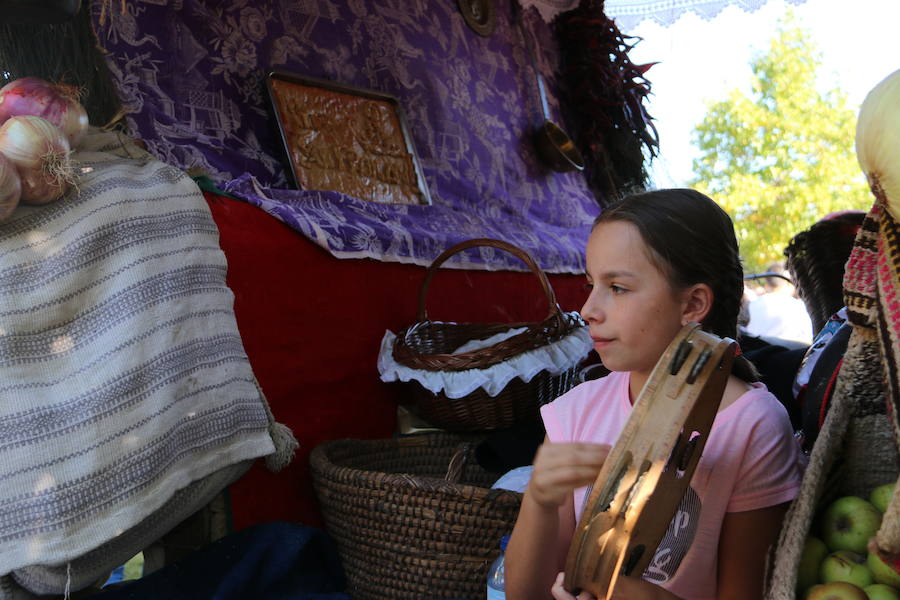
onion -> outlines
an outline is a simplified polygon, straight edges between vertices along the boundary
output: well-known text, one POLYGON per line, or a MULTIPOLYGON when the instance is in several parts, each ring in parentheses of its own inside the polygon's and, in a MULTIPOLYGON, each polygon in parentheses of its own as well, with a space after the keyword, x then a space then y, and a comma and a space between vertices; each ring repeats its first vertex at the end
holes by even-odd
POLYGON ((74 182, 74 171, 69 158, 70 149, 67 139, 60 129, 45 119, 35 116, 18 116, 10 118, 0 126, 0 153, 12 162, 17 170, 22 184, 22 194, 21 201, 28 204, 43 204, 54 201, 63 195, 74 182))
POLYGON ((861 107, 857 122, 856 137, 856 152, 859 163, 876 197, 880 201, 896 220, 900 220, 900 70, 897 70, 883 80, 868 93, 861 107))
POLYGON ((72 148, 76 147, 83 137, 88 127, 88 118, 85 109, 78 101, 78 90, 72 86, 55 85, 37 78, 27 77, 11 81, 0 89, 0 124, 15 116, 38 116, 46 119, 63 130, 72 148))
POLYGON ((21 183, 21 200, 24 204, 39 205, 51 203, 64 195, 71 185, 69 181, 48 174, 39 168, 34 170, 23 170, 19 172, 21 183))
POLYGON ((0 221, 4 220, 12 213, 19 203, 22 188, 19 176, 12 162, 0 154, 0 221))
POLYGON ((62 131, 66 136, 71 148, 74 149, 78 147, 87 131, 89 125, 89 121, 86 109, 76 100, 70 98, 67 102, 67 109, 64 114, 61 126, 62 131))

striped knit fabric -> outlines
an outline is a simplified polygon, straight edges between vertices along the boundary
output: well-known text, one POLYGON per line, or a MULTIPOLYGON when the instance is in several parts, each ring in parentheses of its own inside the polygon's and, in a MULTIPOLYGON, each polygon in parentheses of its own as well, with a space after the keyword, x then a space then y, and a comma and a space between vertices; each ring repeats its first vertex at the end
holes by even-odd
MULTIPOLYGON (((884 209, 884 199, 879 198, 863 223, 845 270, 844 286, 849 320, 856 326, 877 330, 886 387, 886 409, 893 425, 894 440, 900 448, 900 430, 897 417, 900 400, 900 315, 900 227, 894 217, 884 209)), ((872 186, 876 197, 883 195, 879 187, 872 186)))
POLYGON ((273 453, 270 414, 257 387, 234 320, 232 292, 225 285, 226 263, 218 244, 218 232, 199 189, 183 172, 152 159, 114 134, 90 135, 75 157, 81 174, 78 188, 53 205, 19 208, 0 228, 0 576, 0 598, 13 581, 36 593, 59 593, 85 586, 103 564, 125 559, 197 509, 244 470, 251 459, 273 453))
MULTIPOLYGON (((892 466, 896 472, 900 458, 900 382, 900 226, 889 208, 890 204, 877 179, 870 179, 871 189, 877 201, 864 224, 867 241, 865 247, 855 248, 851 260, 855 259, 870 274, 863 278, 855 278, 850 275, 844 276, 848 303, 853 302, 851 318, 875 328, 879 345, 885 390, 885 406, 893 434, 893 446, 890 456, 872 457, 892 466)), ((900 572, 900 485, 886 508, 872 548, 878 551, 883 560, 900 572)))

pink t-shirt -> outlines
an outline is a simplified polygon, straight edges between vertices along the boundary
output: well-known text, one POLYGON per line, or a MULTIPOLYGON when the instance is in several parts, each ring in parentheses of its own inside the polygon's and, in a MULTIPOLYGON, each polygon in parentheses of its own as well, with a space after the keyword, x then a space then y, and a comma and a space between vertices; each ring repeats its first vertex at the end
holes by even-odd
MULTIPOLYGON (((719 533, 726 512, 738 512, 764 508, 792 500, 798 492, 802 471, 799 447, 795 440, 786 410, 762 384, 754 384, 754 388, 716 415, 708 440, 689 487, 643 579, 658 584, 681 598, 695 600, 715 598, 719 533)), ((614 372, 606 377, 582 384, 540 409, 550 442, 591 442, 614 445, 632 410, 629 398, 629 373, 614 372)), ((579 488, 574 494, 576 519, 581 513, 588 488, 579 488)))

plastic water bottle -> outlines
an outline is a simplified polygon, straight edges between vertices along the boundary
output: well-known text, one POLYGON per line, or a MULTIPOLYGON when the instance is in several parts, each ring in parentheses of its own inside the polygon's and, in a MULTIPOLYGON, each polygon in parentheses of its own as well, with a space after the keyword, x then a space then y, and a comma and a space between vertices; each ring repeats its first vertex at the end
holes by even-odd
POLYGON ((505 600, 504 558, 504 555, 510 535, 505 535, 501 538, 500 545, 500 554, 493 562, 488 572, 487 583, 487 600, 505 600))

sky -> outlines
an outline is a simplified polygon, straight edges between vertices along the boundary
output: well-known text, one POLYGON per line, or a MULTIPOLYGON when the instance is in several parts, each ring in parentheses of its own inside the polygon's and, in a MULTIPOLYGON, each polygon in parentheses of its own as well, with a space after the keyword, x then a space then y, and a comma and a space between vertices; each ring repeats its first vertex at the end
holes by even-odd
POLYGON ((836 87, 845 91, 853 108, 857 110, 869 90, 900 66, 900 35, 892 29, 900 22, 900 0, 810 0, 798 5, 788 4, 782 0, 771 0, 757 11, 749 13, 735 6, 726 7, 714 20, 706 21, 689 12, 665 28, 647 19, 626 33, 644 38, 630 53, 631 60, 637 64, 660 61, 647 72, 653 93, 647 106, 660 134, 660 155, 651 166, 651 176, 656 187, 684 186, 691 177, 691 162, 698 152, 691 144, 691 130, 703 119, 706 104, 725 98, 730 89, 749 89, 751 73, 749 63, 753 54, 765 51, 779 18, 792 9, 799 24, 808 29, 823 55, 823 63, 819 72, 823 89, 836 87))

